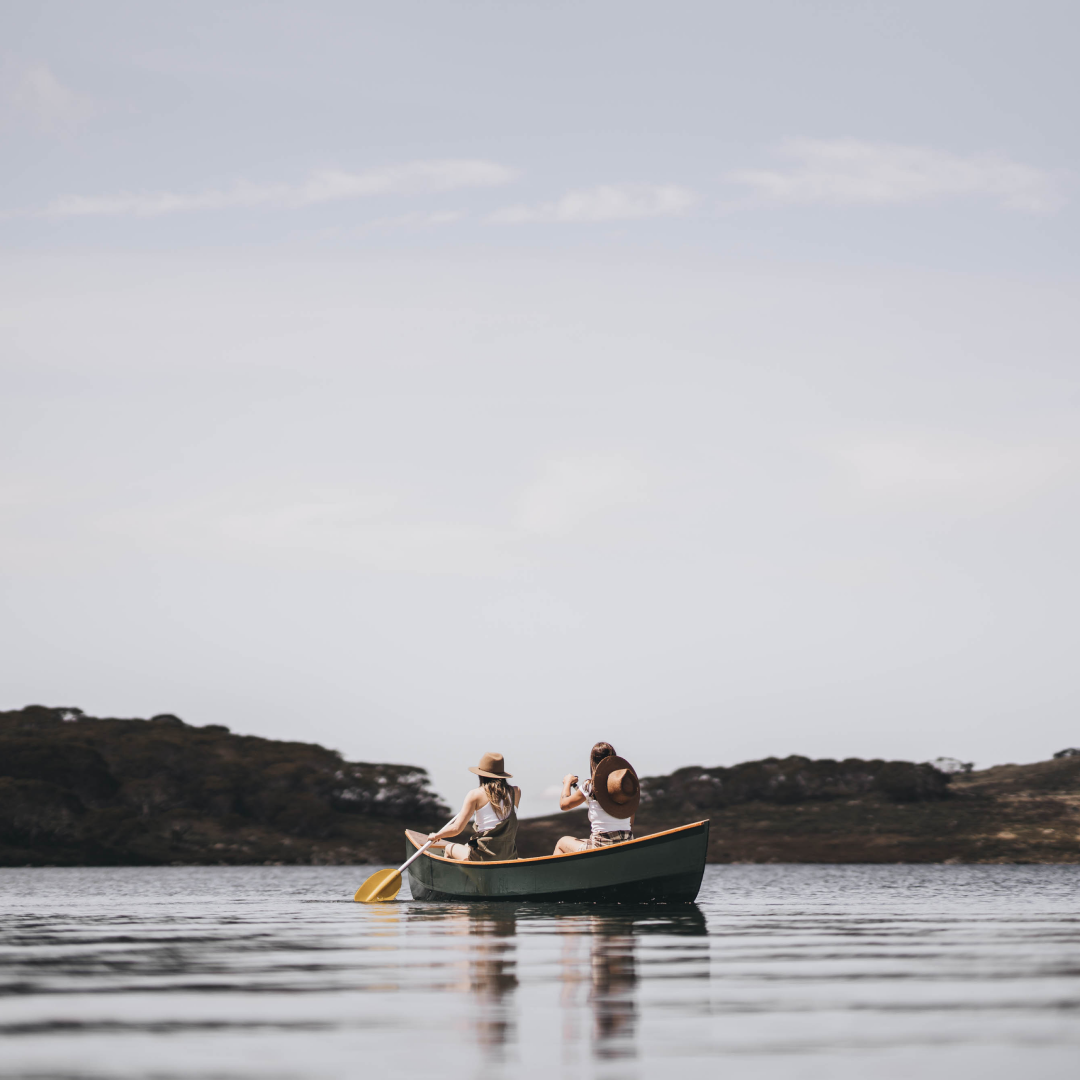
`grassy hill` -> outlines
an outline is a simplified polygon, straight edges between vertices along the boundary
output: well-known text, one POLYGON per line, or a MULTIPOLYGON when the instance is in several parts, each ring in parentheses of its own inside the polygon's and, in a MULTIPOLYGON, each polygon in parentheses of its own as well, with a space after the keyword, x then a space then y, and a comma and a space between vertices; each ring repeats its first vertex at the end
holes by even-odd
MULTIPOLYGON (((1080 755, 1022 766, 1008 765, 949 776, 929 765, 876 761, 815 761, 799 757, 745 763, 729 769, 689 767, 667 776, 642 779, 643 796, 635 831, 639 835, 705 818, 711 821, 709 859, 714 862, 951 862, 1080 863, 1080 755)), ((518 836, 521 855, 549 853, 560 835, 588 835, 582 810, 528 820, 518 836)))
POLYGON ((169 714, 143 720, 86 717, 79 710, 33 706, 0 714, 0 866, 202 863, 207 864, 293 863, 322 864, 394 861, 401 854, 403 828, 435 829, 451 814, 429 786, 426 770, 413 766, 345 762, 337 752, 313 744, 235 735, 221 725, 194 727, 169 714))

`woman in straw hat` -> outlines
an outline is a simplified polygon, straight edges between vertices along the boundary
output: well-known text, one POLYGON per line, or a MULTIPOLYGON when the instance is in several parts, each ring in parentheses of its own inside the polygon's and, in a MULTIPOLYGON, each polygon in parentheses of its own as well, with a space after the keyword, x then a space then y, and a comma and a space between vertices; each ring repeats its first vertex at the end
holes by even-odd
POLYGON ((591 775, 576 791, 578 777, 572 773, 564 777, 559 809, 567 811, 587 802, 591 834, 588 838, 562 837, 555 847, 555 855, 612 845, 633 839, 633 824, 640 797, 638 778, 630 763, 617 755, 610 743, 600 742, 593 747, 590 757, 591 775))
POLYGON ((439 831, 428 835, 430 841, 461 834, 470 819, 474 820, 475 834, 466 844, 448 843, 444 846, 444 857, 459 861, 481 861, 510 860, 518 858, 516 846, 517 819, 515 808, 520 801, 521 789, 505 782, 512 777, 506 770, 502 754, 486 753, 482 757, 478 766, 468 769, 480 778, 480 785, 467 793, 460 812, 455 819, 439 831))

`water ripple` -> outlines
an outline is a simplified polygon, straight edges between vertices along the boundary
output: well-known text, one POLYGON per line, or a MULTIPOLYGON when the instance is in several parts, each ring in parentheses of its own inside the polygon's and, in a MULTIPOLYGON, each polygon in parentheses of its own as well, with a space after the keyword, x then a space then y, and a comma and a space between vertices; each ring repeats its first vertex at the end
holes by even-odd
POLYGON ((741 1080, 824 1080, 962 1077, 1055 1079, 1074 1076, 1080 1033, 1080 867, 919 867, 711 866, 698 905, 671 908, 397 902, 368 908, 347 900, 365 872, 341 867, 10 869, 0 879, 0 1078, 229 1080, 339 1077, 376 1071, 403 1078, 640 1077, 732 1069, 741 1080))

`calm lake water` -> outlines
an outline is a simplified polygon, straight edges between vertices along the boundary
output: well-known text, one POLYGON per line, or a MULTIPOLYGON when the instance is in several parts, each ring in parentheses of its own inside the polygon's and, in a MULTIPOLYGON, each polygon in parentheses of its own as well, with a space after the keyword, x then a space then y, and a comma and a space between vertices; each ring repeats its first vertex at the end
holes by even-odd
POLYGON ((698 905, 682 908, 423 904, 406 898, 379 907, 353 904, 351 893, 372 868, 165 868, 0 870, 0 1077, 284 1078, 289 1077, 601 1077, 874 1078, 1073 1078, 1080 1074, 1080 867, 954 866, 710 866, 698 905))

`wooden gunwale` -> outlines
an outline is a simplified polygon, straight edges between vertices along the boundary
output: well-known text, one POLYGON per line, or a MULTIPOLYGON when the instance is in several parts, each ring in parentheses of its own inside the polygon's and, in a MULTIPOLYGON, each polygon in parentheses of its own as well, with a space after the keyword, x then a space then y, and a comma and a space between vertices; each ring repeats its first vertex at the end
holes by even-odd
MULTIPOLYGON (((424 852, 423 857, 435 860, 442 864, 457 864, 471 868, 498 867, 511 867, 552 861, 586 855, 594 855, 628 848, 640 843, 694 829, 707 824, 707 819, 702 820, 659 832, 649 834, 616 844, 578 851, 512 860, 465 861, 447 860, 443 856, 433 855, 430 850, 424 852)), ((426 841, 426 835, 412 830, 405 830, 407 839, 418 850, 426 841)))

